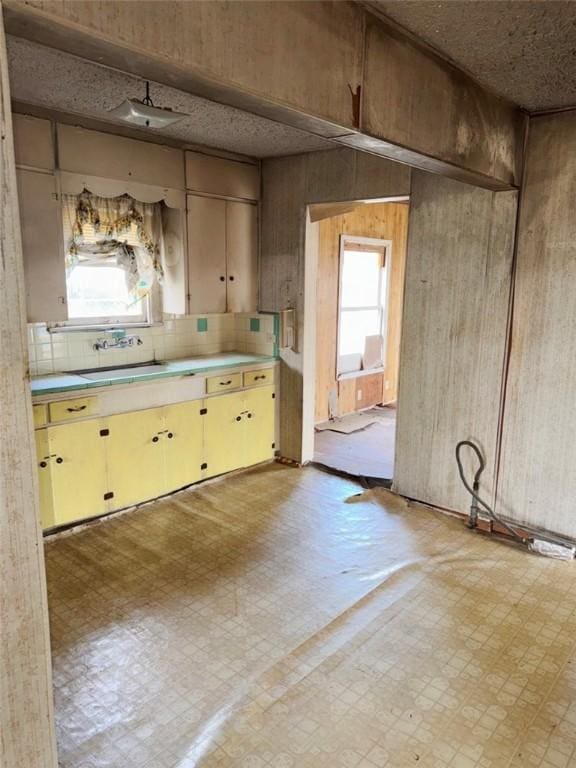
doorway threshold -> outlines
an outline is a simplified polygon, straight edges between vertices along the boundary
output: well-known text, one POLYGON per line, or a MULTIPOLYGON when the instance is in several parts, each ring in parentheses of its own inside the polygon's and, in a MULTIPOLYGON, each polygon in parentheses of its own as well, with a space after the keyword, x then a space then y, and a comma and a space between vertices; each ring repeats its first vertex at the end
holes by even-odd
POLYGON ((394 461, 396 410, 392 407, 375 407, 360 413, 355 413, 318 425, 315 436, 315 446, 313 462, 318 466, 327 468, 344 474, 349 477, 373 479, 390 483, 393 477, 394 461))

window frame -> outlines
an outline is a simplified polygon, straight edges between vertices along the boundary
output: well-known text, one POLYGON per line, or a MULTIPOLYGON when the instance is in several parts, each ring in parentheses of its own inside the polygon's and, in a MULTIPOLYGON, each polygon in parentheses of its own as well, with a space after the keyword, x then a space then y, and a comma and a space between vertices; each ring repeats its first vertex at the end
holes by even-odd
MULTIPOLYGON (((68 284, 67 277, 65 277, 65 287, 66 291, 65 300, 67 319, 47 323, 47 329, 52 332, 81 331, 87 330, 102 331, 153 327, 161 321, 163 309, 163 300, 162 287, 155 281, 148 295, 143 298, 143 305, 144 313, 140 315, 125 315, 94 317, 87 317, 69 318, 68 313, 68 284)), ((65 212, 62 203, 62 189, 59 183, 58 194, 61 202, 60 209, 60 238, 65 270, 66 248, 65 227, 64 218, 65 212)))
POLYGON ((384 239, 341 234, 339 246, 339 271, 337 309, 337 330, 336 359, 335 364, 337 381, 385 372, 387 362, 388 312, 390 297, 390 275, 392 260, 392 241, 384 239), (340 352, 341 344, 341 320, 343 312, 357 311, 378 310, 380 314, 380 330, 383 340, 383 365, 377 368, 363 369, 352 371, 341 371, 340 364, 341 356, 340 352), (354 307, 342 307, 344 254, 349 250, 383 251, 383 265, 380 270, 378 292, 380 303, 374 306, 354 307))
MULTIPOLYGON (((92 316, 68 318, 65 322, 68 327, 85 326, 102 327, 109 328, 110 325, 135 326, 144 327, 150 325, 150 294, 142 298, 142 305, 143 313, 138 315, 116 315, 92 316)), ((99 265, 95 268, 102 269, 112 268, 106 265, 99 265)), ((69 306, 69 299, 67 294, 66 301, 69 306)), ((82 268, 81 264, 75 268, 82 268)), ((68 283, 66 286, 68 290, 68 283)))

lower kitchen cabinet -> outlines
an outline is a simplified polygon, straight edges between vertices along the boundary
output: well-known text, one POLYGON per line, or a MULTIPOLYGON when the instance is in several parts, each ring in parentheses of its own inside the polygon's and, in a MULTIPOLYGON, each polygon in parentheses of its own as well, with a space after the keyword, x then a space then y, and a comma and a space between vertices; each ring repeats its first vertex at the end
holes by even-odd
POLYGON ((244 409, 244 391, 218 396, 206 401, 204 452, 206 466, 206 476, 210 477, 222 474, 244 466, 244 423, 242 413, 244 409))
POLYGON ((201 413, 202 400, 111 416, 104 423, 107 431, 106 442, 107 482, 110 509, 118 509, 160 496, 200 480, 202 472, 203 425, 201 413))
POLYGON ((106 469, 104 449, 98 422, 93 420, 88 420, 46 428, 40 442, 46 450, 40 462, 39 472, 41 476, 40 487, 41 498, 44 502, 41 516, 43 520, 52 517, 52 525, 62 525, 80 519, 101 515, 108 510, 104 496, 106 492, 106 469), (49 470, 49 481, 44 474, 44 470, 49 470), (47 467, 41 466, 45 460, 47 467))
POLYGON ((255 388, 177 404, 40 428, 36 430, 36 439, 42 528, 48 528, 96 516, 156 498, 194 483, 205 477, 211 477, 272 459, 274 455, 275 413, 274 386, 261 386, 255 388))
POLYGON ((38 429, 35 434, 36 440, 36 451, 38 472, 39 494, 41 525, 44 529, 54 526, 54 508, 52 496, 51 470, 50 461, 50 452, 47 429, 38 429))
POLYGON ((245 432, 244 438, 245 444, 243 466, 249 466, 266 461, 273 458, 274 454, 275 426, 275 402, 273 385, 245 391, 244 407, 248 412, 244 417, 243 421, 245 432))
POLYGON ((193 401, 163 407, 164 425, 164 492, 167 493, 200 480, 202 476, 204 422, 202 413, 203 401, 193 401))
POLYGON ((120 509, 158 496, 165 492, 163 473, 163 441, 161 433, 163 429, 162 407, 116 415, 103 420, 102 425, 108 433, 105 438, 105 444, 107 471, 107 491, 110 509, 120 509))
POLYGON ((271 459, 274 455, 274 425, 275 421, 274 386, 269 386, 226 395, 211 399, 206 402, 204 453, 205 461, 207 465, 206 476, 214 476, 271 459))

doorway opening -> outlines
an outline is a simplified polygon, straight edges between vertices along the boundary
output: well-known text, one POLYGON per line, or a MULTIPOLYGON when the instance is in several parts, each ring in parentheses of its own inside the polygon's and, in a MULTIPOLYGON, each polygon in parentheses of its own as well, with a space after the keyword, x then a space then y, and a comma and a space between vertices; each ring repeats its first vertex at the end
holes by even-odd
POLYGON ((407 198, 382 201, 310 206, 308 234, 312 242, 316 265, 315 294, 315 391, 314 400, 313 461, 333 471, 365 478, 386 485, 391 484, 393 477, 402 308, 409 206, 407 198))

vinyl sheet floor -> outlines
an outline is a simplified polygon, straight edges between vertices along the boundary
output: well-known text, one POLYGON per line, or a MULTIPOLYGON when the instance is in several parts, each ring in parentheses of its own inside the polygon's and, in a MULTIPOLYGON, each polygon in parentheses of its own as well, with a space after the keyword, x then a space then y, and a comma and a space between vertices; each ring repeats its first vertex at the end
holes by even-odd
POLYGON ((270 465, 193 489, 46 541, 59 758, 62 768, 322 768, 531 768, 565 768, 576 765, 576 564, 545 559, 468 531, 461 521, 401 499, 380 488, 364 491, 355 482, 314 469, 270 465))
POLYGON ((351 414, 336 420, 335 426, 346 425, 350 420, 354 425, 361 419, 365 419, 367 426, 348 433, 330 430, 329 423, 321 424, 321 429, 315 433, 314 462, 331 469, 354 476, 389 480, 393 478, 395 444, 396 409, 392 407, 384 407, 380 406, 358 413, 351 414))

